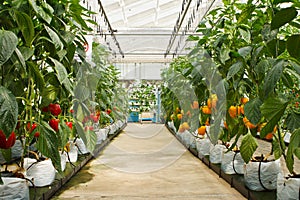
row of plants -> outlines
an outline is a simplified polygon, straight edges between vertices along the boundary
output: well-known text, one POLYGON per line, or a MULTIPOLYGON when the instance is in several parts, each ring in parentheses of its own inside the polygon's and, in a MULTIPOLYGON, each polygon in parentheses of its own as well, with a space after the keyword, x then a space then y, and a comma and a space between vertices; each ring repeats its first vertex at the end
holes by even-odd
POLYGON ((24 169, 24 160, 33 151, 45 158, 51 159, 55 169, 61 172, 61 154, 65 151, 69 151, 68 146, 71 141, 81 138, 89 152, 93 152, 97 141, 96 128, 103 127, 118 120, 124 120, 127 112, 127 101, 118 96, 125 92, 118 83, 118 72, 115 67, 109 64, 108 59, 109 52, 98 43, 93 43, 92 63, 87 61, 84 47, 87 42, 85 36, 91 29, 88 25, 96 23, 89 18, 91 12, 80 5, 79 0, 62 0, 59 4, 55 1, 35 1, 31 0, 11 1, 3 0, 0 4, 0 91, 0 143, 1 153, 5 160, 5 164, 17 163, 19 168, 14 174, 22 173, 24 169), (12 158, 12 148, 16 141, 20 141, 22 148, 19 158, 12 158))
MULTIPOLYGON (((199 129, 199 134, 208 133, 203 126, 209 126, 209 138, 213 145, 220 143, 224 144, 228 152, 238 148, 245 163, 253 161, 258 145, 256 137, 269 139, 272 144, 270 152, 276 160, 283 157, 290 174, 294 175, 298 173, 294 167, 294 161, 300 158, 299 150, 300 146, 299 105, 300 56, 299 51, 300 32, 299 34, 300 22, 299 11, 300 5, 298 1, 289 0, 285 1, 277 0, 260 0, 254 2, 250 0, 245 3, 233 0, 225 0, 223 6, 211 11, 199 25, 197 32, 203 36, 192 36, 188 39, 197 43, 187 57, 178 58, 174 60, 169 69, 165 70, 162 75, 166 84, 163 90, 162 104, 165 108, 167 121, 173 120, 176 130, 189 129, 191 133, 199 129), (283 138, 287 133, 291 134, 288 148, 285 144, 283 138), (194 105, 198 105, 200 109, 193 109, 194 105), (191 116, 186 113, 194 110, 191 116), (174 90, 174 85, 179 88, 174 90)), ((265 162, 269 155, 263 155, 265 162)))

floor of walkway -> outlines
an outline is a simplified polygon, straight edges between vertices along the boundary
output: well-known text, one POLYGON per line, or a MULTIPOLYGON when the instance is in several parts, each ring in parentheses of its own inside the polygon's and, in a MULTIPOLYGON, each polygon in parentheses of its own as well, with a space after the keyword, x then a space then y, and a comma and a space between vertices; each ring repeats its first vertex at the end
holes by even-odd
POLYGON ((198 199, 213 200, 218 199, 227 200, 238 200, 245 199, 242 195, 217 175, 198 159, 191 154, 162 124, 147 124, 129 123, 122 133, 109 144, 99 156, 90 162, 75 176, 68 182, 62 190, 53 197, 53 199, 92 199, 137 200, 158 199, 167 200, 176 199, 193 200, 198 199))

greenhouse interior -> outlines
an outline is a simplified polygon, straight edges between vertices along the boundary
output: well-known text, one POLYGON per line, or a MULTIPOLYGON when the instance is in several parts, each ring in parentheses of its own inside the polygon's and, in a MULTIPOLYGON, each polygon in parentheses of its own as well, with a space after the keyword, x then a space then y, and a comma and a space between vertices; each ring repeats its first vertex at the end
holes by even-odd
POLYGON ((116 200, 218 199, 233 200, 249 199, 254 200, 300 200, 300 194, 300 4, 298 0, 93 0, 1 0, 0 11, 0 199, 9 200, 111 199, 116 200))

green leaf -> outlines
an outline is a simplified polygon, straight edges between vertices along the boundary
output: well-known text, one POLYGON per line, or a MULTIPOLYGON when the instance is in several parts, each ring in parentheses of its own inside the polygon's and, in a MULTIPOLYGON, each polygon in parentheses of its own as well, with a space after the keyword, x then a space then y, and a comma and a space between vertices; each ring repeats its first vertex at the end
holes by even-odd
POLYGON ((226 61, 230 59, 229 52, 230 54, 230 49, 227 47, 223 45, 220 52, 220 60, 224 65, 226 61))
POLYGON ((291 89, 292 89, 294 85, 294 81, 290 74, 286 72, 283 72, 282 76, 281 78, 285 86, 291 89))
POLYGON ((248 4, 242 11, 242 12, 239 16, 237 23, 240 24, 244 22, 245 20, 249 20, 251 18, 251 14, 252 14, 256 7, 256 6, 252 4, 248 4))
POLYGON ((19 47, 19 50, 22 54, 25 61, 26 61, 31 57, 32 57, 34 53, 34 49, 33 49, 26 47, 22 46, 24 47, 19 47))
POLYGON ((238 50, 238 53, 244 58, 246 58, 249 54, 250 56, 251 50, 252 52, 252 47, 250 46, 245 46, 247 47, 243 47, 238 50))
POLYGON ((275 5, 282 3, 293 2, 295 1, 293 0, 274 0, 273 3, 275 5))
POLYGON ((295 58, 298 59, 300 59, 300 50, 299 52, 300 46, 300 34, 295 34, 297 35, 293 35, 288 38, 287 43, 287 49, 290 55, 295 58))
POLYGON ((13 32, 4 30, 0 30, 0 66, 2 66, 11 56, 15 50, 17 46, 18 42, 18 38, 16 36, 13 32))
POLYGON ((0 130, 2 130, 6 136, 8 138, 13 130, 15 129, 17 123, 18 117, 18 105, 15 96, 9 90, 2 86, 0 86, 0 130))
POLYGON ((227 80, 228 80, 238 73, 242 68, 243 67, 243 63, 239 61, 235 63, 229 68, 229 70, 227 74, 227 80))
POLYGON ((294 165, 294 156, 293 156, 296 152, 296 155, 299 159, 299 155, 300 139, 300 129, 296 129, 292 134, 290 140, 290 141, 287 152, 286 160, 286 164, 288 169, 290 173, 293 173, 294 165))
POLYGON ((287 129, 291 131, 292 132, 296 129, 300 128, 300 115, 299 113, 295 113, 293 110, 291 113, 289 113, 287 117, 285 122, 287 126, 287 129))
POLYGON ((57 50, 59 51, 63 49, 63 44, 60 39, 57 33, 54 31, 49 27, 45 25, 44 26, 50 37, 52 41, 52 42, 57 50))
POLYGON ((39 127, 40 129, 40 135, 36 144, 36 148, 45 156, 51 159, 52 162, 54 166, 57 170, 61 171, 61 161, 58 149, 59 149, 59 142, 57 134, 49 125, 47 122, 43 121, 42 120, 39 127))
POLYGON ((260 106, 261 106, 263 102, 258 98, 254 98, 256 99, 251 99, 250 101, 245 104, 244 109, 245 115, 250 122, 256 125, 257 124, 258 124, 261 119, 261 115, 260 106))
POLYGON ((59 88, 56 87, 52 85, 49 86, 43 89, 42 96, 42 105, 40 106, 47 106, 55 100, 59 92, 59 88))
POLYGON ((86 87, 79 84, 78 84, 75 89, 74 92, 75 98, 76 98, 83 102, 84 101, 88 99, 89 97, 90 99, 90 93, 89 88, 86 87))
POLYGON ((52 16, 53 17, 50 13, 47 13, 42 7, 37 5, 35 0, 29 0, 29 2, 36 13, 41 18, 47 22, 47 24, 50 24, 52 20, 52 16))
POLYGON ((248 163, 251 159, 258 146, 258 144, 256 140, 252 135, 249 129, 248 132, 244 137, 243 137, 240 148, 240 152, 242 157, 246 164, 247 163, 248 163))
POLYGON ((6 162, 10 162, 12 158, 12 153, 11 148, 7 149, 0 149, 3 157, 4 158, 6 162))
POLYGON ((283 68, 284 62, 285 61, 281 60, 280 61, 276 63, 266 76, 264 82, 264 92, 266 97, 272 92, 273 92, 275 88, 277 83, 280 79, 283 72, 283 68))
POLYGON ((22 12, 15 11, 15 16, 18 26, 20 29, 25 40, 26 44, 29 48, 35 35, 34 26, 32 20, 26 13, 22 12))
POLYGON ((95 132, 91 131, 88 131, 87 134, 84 130, 82 123, 76 120, 75 119, 75 124, 76 130, 79 136, 83 141, 90 153, 93 153, 97 140, 97 136, 96 136, 95 132))
POLYGON ((272 143, 273 155, 274 153, 275 160, 279 159, 283 154, 283 152, 280 146, 280 145, 279 141, 275 140, 273 140, 272 143))
POLYGON ((27 62, 28 66, 28 69, 34 81, 34 82, 39 90, 42 92, 45 87, 45 83, 43 75, 36 64, 32 62, 27 62))
POLYGON ((25 71, 26 67, 25 60, 22 54, 17 47, 15 50, 15 52, 19 62, 25 71))
POLYGON ((275 124, 276 126, 283 115, 288 104, 288 102, 278 97, 270 97, 266 100, 265 100, 261 107, 261 112, 262 114, 268 121, 267 125, 264 126, 260 133, 260 137, 263 138, 269 133, 272 132, 275 126, 275 124))
POLYGON ((65 68, 60 62, 53 58, 50 58, 53 63, 54 63, 56 72, 58 73, 56 74, 58 79, 61 84, 65 86, 65 87, 72 96, 74 96, 74 94, 70 80, 68 77, 68 76, 67 72, 65 68))
POLYGON ((245 30, 240 28, 238 29, 242 37, 247 43, 251 43, 251 34, 249 30, 245 30))
POLYGON ((288 23, 294 19, 297 15, 297 9, 294 7, 287 7, 289 8, 284 8, 280 10, 277 12, 272 20, 271 25, 271 30, 279 28, 287 23, 288 23))

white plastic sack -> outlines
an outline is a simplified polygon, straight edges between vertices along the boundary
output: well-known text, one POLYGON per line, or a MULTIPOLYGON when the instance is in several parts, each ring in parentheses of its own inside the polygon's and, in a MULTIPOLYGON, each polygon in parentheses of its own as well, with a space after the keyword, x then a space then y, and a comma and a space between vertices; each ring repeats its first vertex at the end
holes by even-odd
POLYGON ((29 186, 28 181, 27 181, 24 179, 9 177, 2 177, 2 179, 4 183, 3 185, 0 185, 0 199, 11 200, 29 200, 30 196, 29 195, 29 186))
POLYGON ((68 154, 69 158, 67 156, 67 162, 72 162, 72 163, 77 161, 78 157, 78 149, 76 145, 74 145, 76 144, 70 141, 70 151, 66 154, 68 154))
POLYGON ((184 145, 188 148, 191 146, 194 140, 194 137, 189 131, 185 130, 184 132, 180 133, 178 133, 184 145))
POLYGON ((261 162, 261 166, 259 170, 260 162, 251 162, 251 161, 247 164, 245 166, 244 178, 245 184, 250 190, 259 191, 263 191, 267 189, 269 190, 273 190, 277 188, 277 176, 280 172, 280 162, 281 161, 277 160, 276 161, 266 162, 261 162), (260 179, 259 176, 259 172, 260 170, 260 179), (261 184, 260 182, 261 179, 261 184))
POLYGON ((61 163, 61 170, 64 171, 66 167, 67 157, 66 152, 61 153, 60 151, 59 155, 60 153, 61 163))
POLYGON ((121 128, 123 126, 123 122, 120 120, 118 120, 117 123, 116 123, 118 128, 121 128))
POLYGON ((86 147, 86 146, 81 138, 77 138, 76 140, 76 144, 78 148, 78 154, 81 154, 79 155, 84 154, 85 154, 89 152, 86 147))
POLYGON ((244 174, 244 161, 240 153, 238 151, 238 153, 231 151, 227 152, 223 152, 222 160, 221 165, 221 170, 226 174, 244 174))
POLYGON ((36 162, 36 159, 28 158, 24 158, 24 163, 25 175, 28 179, 32 180, 35 186, 38 187, 42 187, 47 186, 52 184, 55 178, 56 170, 53 165, 51 159, 43 160, 45 161, 36 162))
POLYGON ((107 136, 107 129, 99 129, 96 133, 97 137, 97 141, 96 144, 101 144, 102 142, 102 141, 106 140, 107 136))
POLYGON ((289 143, 290 143, 290 141, 291 133, 287 131, 284 136, 284 142, 289 143))
POLYGON ((207 138, 203 138, 205 139, 197 139, 196 142, 196 146, 198 153, 198 157, 201 159, 206 156, 209 155, 210 155, 210 150, 213 146, 213 145, 209 139, 207 138))
POLYGON ((209 158, 211 163, 218 164, 220 164, 222 161, 222 156, 224 151, 226 151, 226 147, 225 146, 220 144, 215 144, 217 145, 213 146, 212 147, 210 150, 210 154, 209 158))
POLYGON ((169 121, 168 124, 169 128, 176 132, 177 132, 176 128, 173 121, 169 121))
POLYGON ((299 192, 300 184, 300 178, 285 178, 281 173, 278 175, 277 184, 277 199, 280 200, 298 200, 300 196, 299 192))

